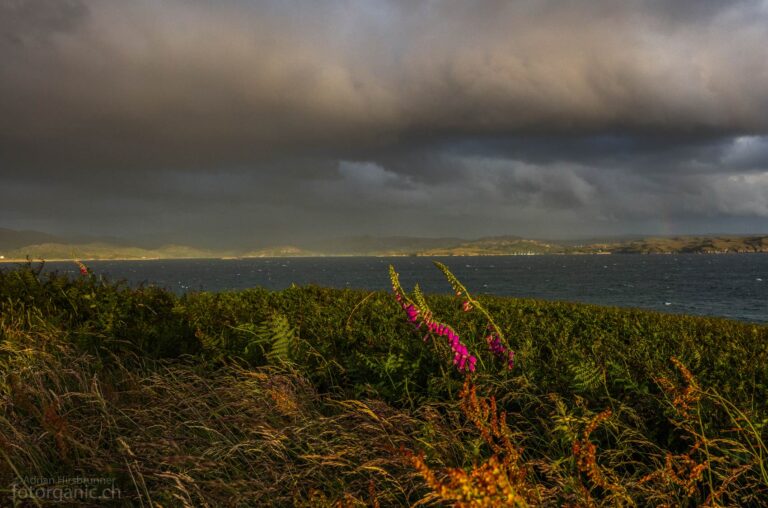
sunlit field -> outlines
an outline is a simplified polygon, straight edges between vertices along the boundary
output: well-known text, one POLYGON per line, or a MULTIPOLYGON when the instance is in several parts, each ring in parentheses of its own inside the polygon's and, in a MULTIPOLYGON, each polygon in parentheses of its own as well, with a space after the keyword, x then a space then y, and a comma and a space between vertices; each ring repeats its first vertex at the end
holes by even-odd
POLYGON ((440 264, 454 290, 453 296, 431 296, 399 285, 395 266, 391 272, 394 292, 339 290, 316 287, 177 295, 156 287, 132 287, 104 279, 83 265, 76 278, 42 273, 37 265, 0 270, 0 484, 7 487, 1 504, 48 505, 69 492, 66 478, 104 479, 112 488, 107 492, 88 491, 73 499, 127 506, 504 506, 759 506, 768 504, 768 327, 717 319, 674 316, 636 310, 496 297, 477 297, 440 264))

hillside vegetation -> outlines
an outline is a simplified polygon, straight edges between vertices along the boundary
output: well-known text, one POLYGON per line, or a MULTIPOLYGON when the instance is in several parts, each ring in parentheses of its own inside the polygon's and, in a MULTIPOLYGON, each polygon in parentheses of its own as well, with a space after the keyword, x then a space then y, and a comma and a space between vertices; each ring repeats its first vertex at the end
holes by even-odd
POLYGON ((607 249, 617 253, 742 253, 768 252, 768 236, 715 236, 685 237, 666 238, 662 237, 649 238, 638 241, 634 241, 613 246, 606 246, 607 249))
POLYGON ((480 256, 558 254, 626 254, 721 253, 743 253, 768 252, 768 236, 698 236, 652 237, 639 239, 590 241, 581 243, 543 241, 510 236, 496 236, 470 240, 454 238, 386 237, 362 236, 312 242, 300 246, 290 245, 269 246, 249 249, 204 249, 181 245, 167 245, 150 248, 133 246, 124 242, 91 239, 87 241, 67 240, 42 233, 14 231, 0 228, 0 259, 11 260, 39 259, 56 260, 88 259, 107 259, 233 258, 333 256, 480 256))
POLYGON ((157 259, 180 258, 206 258, 219 257, 220 253, 184 246, 170 245, 155 249, 149 249, 134 247, 117 246, 105 243, 68 244, 56 243, 43 243, 23 247, 7 251, 5 257, 9 259, 57 259, 61 260, 84 259, 100 259, 104 260, 117 259, 157 259))
POLYGON ((513 255, 565 253, 565 248, 559 245, 514 237, 491 237, 463 243, 453 247, 444 247, 420 251, 418 255, 435 257, 436 256, 466 256, 489 255, 513 255))
POLYGON ((129 506, 407 506, 418 502, 438 506, 695 506, 758 506, 768 504, 768 449, 768 327, 728 321, 595 306, 492 297, 472 298, 464 288, 457 297, 391 293, 297 287, 275 292, 264 290, 179 295, 154 287, 131 288, 87 272, 73 280, 30 267, 0 271, 0 483, 4 502, 25 487, 25 478, 111 477, 121 492, 114 504, 129 506), (455 333, 477 361, 470 370, 453 365, 443 336, 455 333), (514 351, 512 362, 496 358, 498 351, 514 351))

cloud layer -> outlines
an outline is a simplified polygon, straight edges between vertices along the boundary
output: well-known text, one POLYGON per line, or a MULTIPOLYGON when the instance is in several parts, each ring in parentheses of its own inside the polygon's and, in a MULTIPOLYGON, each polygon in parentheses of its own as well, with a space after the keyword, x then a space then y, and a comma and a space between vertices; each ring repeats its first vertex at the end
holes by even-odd
POLYGON ((282 241, 309 234, 381 233, 478 235, 500 233, 552 236, 630 232, 760 230, 768 211, 768 5, 761 1, 616 2, 610 1, 352 1, 136 0, 9 0, 0 6, 0 225, 153 234, 173 240, 234 243, 282 241))

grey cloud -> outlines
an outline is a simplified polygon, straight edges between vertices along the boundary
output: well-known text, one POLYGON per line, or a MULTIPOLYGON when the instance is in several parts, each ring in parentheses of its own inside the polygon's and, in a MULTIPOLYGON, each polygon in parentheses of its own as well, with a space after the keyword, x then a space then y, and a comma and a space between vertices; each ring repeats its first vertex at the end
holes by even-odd
POLYGON ((88 11, 86 6, 82 0, 37 0, 33 1, 19 0, 7 0, 0 4, 0 45, 32 45, 43 44, 49 41, 52 35, 59 33, 72 31, 77 28, 86 16, 88 11))
POLYGON ((749 169, 765 170, 768 166, 768 137, 764 136, 741 136, 733 139, 722 155, 720 162, 727 166, 749 169))
POLYGON ((498 233, 550 235, 650 227, 661 216, 701 227, 752 223, 766 216, 766 173, 768 163, 768 5, 759 1, 480 1, 335 0, 324 2, 162 0, 10 0, 0 5, 0 222, 79 227, 135 233, 148 225, 169 238, 205 237, 240 243, 299 235, 356 232, 476 235, 498 233))
POLYGON ((209 3, 172 0, 161 2, 67 1, 52 9, 47 0, 13 1, 16 22, 32 33, 67 29, 47 46, 4 45, 0 70, 1 107, 4 113, 0 142, 8 162, 41 166, 49 161, 38 149, 43 145, 49 157, 58 156, 75 166, 175 164, 182 167, 247 162, 285 152, 328 153, 342 157, 359 147, 396 146, 404 136, 485 135, 531 132, 566 132, 625 130, 748 132, 765 131, 768 100, 768 15, 760 2, 743 2, 719 8, 684 2, 674 12, 701 11, 693 21, 684 16, 671 17, 659 5, 610 2, 428 2, 417 6, 393 2, 225 2, 209 3))

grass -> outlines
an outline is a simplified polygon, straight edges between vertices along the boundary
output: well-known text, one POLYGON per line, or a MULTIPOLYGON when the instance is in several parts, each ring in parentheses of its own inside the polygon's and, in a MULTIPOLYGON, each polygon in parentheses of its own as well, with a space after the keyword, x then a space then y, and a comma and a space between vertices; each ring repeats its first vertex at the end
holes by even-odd
MULTIPOLYGON (((413 296, 442 323, 448 323, 477 360, 477 372, 468 374, 452 365, 448 347, 435 335, 425 342, 391 294, 315 287, 178 295, 153 287, 132 288, 90 275, 72 279, 27 266, 0 272, 0 487, 4 505, 39 478, 108 478, 120 492, 109 501, 123 506, 404 506, 416 504, 470 506, 699 506, 759 506, 768 503, 767 440, 768 410, 768 327, 736 322, 595 306, 488 297, 413 296), (514 369, 496 358, 484 341, 490 316, 507 348, 515 351, 514 369)), ((25 505, 50 504, 50 491, 25 505)))

